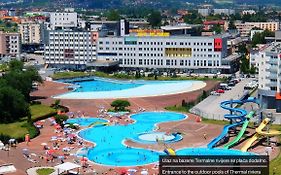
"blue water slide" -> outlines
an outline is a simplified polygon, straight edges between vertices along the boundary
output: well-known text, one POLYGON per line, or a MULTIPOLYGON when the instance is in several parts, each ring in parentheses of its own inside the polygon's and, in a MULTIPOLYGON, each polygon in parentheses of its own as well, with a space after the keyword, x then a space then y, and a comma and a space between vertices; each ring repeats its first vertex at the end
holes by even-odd
POLYGON ((246 118, 244 117, 247 115, 247 111, 243 109, 232 107, 231 108, 231 103, 234 107, 235 104, 239 104, 241 105, 249 101, 247 100, 243 101, 239 100, 231 100, 229 101, 225 101, 221 102, 220 106, 224 109, 231 111, 234 114, 228 114, 224 115, 225 118, 230 120, 234 123, 224 126, 222 133, 217 137, 212 140, 207 146, 208 148, 212 148, 216 146, 220 140, 222 140, 228 133, 229 129, 236 127, 243 124, 246 118))
POLYGON ((223 116, 227 119, 231 120, 234 123, 224 126, 222 133, 217 137, 212 140, 207 146, 208 148, 212 148, 216 146, 220 140, 221 140, 226 136, 227 136, 229 129, 242 125, 245 121, 246 120, 245 116, 247 115, 247 111, 243 109, 239 108, 234 108, 235 104, 244 105, 242 104, 250 102, 254 103, 259 104, 259 102, 257 98, 253 97, 249 97, 248 91, 247 93, 244 93, 240 100, 230 100, 221 102, 220 106, 224 109, 229 111, 233 113, 231 114, 226 114, 223 116))

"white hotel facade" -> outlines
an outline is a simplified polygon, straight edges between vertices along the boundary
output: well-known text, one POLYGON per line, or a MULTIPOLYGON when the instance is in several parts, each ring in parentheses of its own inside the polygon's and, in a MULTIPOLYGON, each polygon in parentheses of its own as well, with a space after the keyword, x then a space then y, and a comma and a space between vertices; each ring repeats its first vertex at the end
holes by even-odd
POLYGON ((45 46, 44 57, 46 63, 53 67, 69 68, 74 69, 81 69, 85 68, 87 63, 92 62, 96 59, 96 46, 95 42, 93 38, 93 33, 86 31, 74 31, 58 30, 53 31, 48 31, 48 37, 47 42, 45 46))
POLYGON ((165 37, 151 36, 134 36, 112 37, 99 37, 97 44, 97 60, 112 61, 119 61, 119 67, 128 68, 138 68, 143 69, 147 68, 166 69, 176 69, 191 70, 200 73, 216 73, 231 69, 230 63, 234 57, 227 56, 227 37, 222 35, 209 37, 197 36, 169 36, 165 37))

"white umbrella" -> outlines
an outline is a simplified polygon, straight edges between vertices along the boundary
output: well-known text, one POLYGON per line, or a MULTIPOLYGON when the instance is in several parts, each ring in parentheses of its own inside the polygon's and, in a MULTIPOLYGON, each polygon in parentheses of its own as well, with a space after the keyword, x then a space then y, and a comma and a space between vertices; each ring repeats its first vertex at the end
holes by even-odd
POLYGON ((141 171, 141 175, 148 175, 148 171, 144 169, 141 171))
POLYGON ((126 171, 131 172, 137 172, 137 170, 135 169, 129 169, 126 171))
POLYGON ((72 124, 75 126, 79 126, 80 125, 76 123, 72 124))
POLYGON ((47 146, 47 143, 41 143, 41 146, 47 146))
POLYGON ((69 124, 65 124, 64 127, 69 127, 70 125, 69 124))

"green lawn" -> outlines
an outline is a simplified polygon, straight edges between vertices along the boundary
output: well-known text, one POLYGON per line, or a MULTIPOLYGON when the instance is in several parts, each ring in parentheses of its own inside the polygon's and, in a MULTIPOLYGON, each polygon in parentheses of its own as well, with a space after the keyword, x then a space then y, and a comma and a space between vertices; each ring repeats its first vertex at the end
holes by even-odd
POLYGON ((39 104, 34 104, 36 105, 31 105, 30 108, 31 113, 32 117, 33 120, 37 118, 38 117, 51 113, 55 112, 56 110, 48 106, 39 104))
POLYGON ((48 175, 54 172, 55 170, 52 168, 44 168, 36 170, 36 173, 39 175, 48 175))
POLYGON ((212 119, 202 118, 202 122, 208 124, 214 124, 221 125, 225 125, 229 124, 229 121, 221 120, 214 120, 212 119))
MULTIPOLYGON (((29 133, 27 122, 27 118, 25 117, 26 118, 22 118, 21 121, 13 122, 15 123, 4 124, 0 124, 0 134, 2 134, 10 136, 12 138, 20 138, 24 136, 25 134, 29 133)), ((33 121, 34 120, 39 117, 47 114, 55 112, 55 110, 48 106, 39 104, 34 104, 36 105, 31 105, 30 108, 32 116, 33 121)))
MULTIPOLYGON (((98 71, 94 72, 60 72, 56 73, 51 77, 54 79, 73 78, 78 77, 91 76, 95 76, 108 78, 123 79, 135 79, 137 78, 133 75, 123 74, 122 73, 118 74, 108 74, 103 72, 99 72, 98 71)), ((195 80, 203 80, 201 81, 208 80, 220 80, 218 81, 224 80, 219 78, 213 79, 214 78, 196 77, 171 77, 157 76, 157 80, 195 80)), ((142 77, 138 79, 151 80, 155 80, 154 76, 150 77, 142 77)))
POLYGON ((189 108, 181 106, 167 106, 169 107, 165 107, 165 109, 170 111, 181 112, 185 113, 189 112, 189 108))

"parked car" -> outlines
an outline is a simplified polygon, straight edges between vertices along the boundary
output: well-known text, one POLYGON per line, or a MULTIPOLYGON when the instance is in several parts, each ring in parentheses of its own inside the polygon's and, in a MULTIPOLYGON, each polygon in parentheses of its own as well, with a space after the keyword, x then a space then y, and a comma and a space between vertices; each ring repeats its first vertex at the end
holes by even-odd
POLYGON ((220 96, 220 93, 216 92, 217 91, 213 91, 209 94, 216 96, 220 96))
POLYGON ((226 92, 222 89, 217 89, 216 92, 219 93, 223 93, 226 92))

